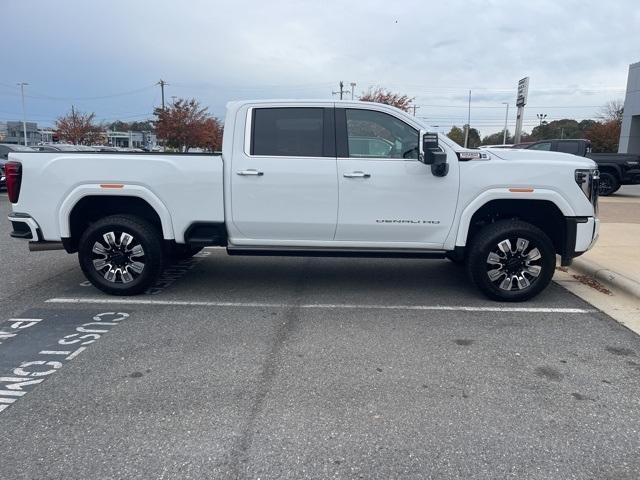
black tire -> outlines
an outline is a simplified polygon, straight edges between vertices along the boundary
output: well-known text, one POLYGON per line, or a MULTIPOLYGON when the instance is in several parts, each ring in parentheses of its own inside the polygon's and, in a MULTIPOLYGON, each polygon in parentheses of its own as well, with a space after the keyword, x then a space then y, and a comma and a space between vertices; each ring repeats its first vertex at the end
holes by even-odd
POLYGON ((174 260, 185 260, 192 257, 202 251, 204 247, 196 247, 183 244, 175 244, 170 247, 169 256, 174 260))
POLYGON ((473 239, 467 258, 467 268, 470 277, 477 287, 488 297, 495 300, 514 302, 527 300, 534 297, 547 287, 553 276, 556 263, 555 249, 550 239, 543 231, 531 224, 517 220, 502 220, 486 226, 480 230, 473 239), (526 245, 519 240, 526 240, 526 245))
POLYGON ((96 288, 113 295, 135 295, 143 292, 155 283, 162 271, 164 263, 162 235, 157 229, 144 219, 128 215, 112 215, 104 218, 90 225, 83 233, 79 242, 78 257, 81 268, 86 277, 96 288), (128 235, 132 237, 128 242, 123 235, 128 235))
POLYGON ((600 175, 599 186, 599 190, 598 192, 600 196, 607 196, 611 195, 617 191, 620 187, 620 183, 616 176, 610 173, 606 172, 601 172, 600 175))

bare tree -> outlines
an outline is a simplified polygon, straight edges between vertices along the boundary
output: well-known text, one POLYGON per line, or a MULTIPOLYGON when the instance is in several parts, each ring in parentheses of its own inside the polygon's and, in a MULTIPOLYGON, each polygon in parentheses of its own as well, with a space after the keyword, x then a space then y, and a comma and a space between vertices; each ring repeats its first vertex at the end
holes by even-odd
POLYGON ((624 104, 621 100, 617 99, 616 100, 612 100, 606 103, 599 111, 598 118, 602 119, 605 121, 616 121, 621 123, 623 116, 624 104))

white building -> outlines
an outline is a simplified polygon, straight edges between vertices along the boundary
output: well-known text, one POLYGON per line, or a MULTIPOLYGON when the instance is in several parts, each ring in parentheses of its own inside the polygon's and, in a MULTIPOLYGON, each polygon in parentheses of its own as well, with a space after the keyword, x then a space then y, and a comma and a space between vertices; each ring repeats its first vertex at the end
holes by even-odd
POLYGON ((640 154, 640 62, 629 65, 629 70, 625 100, 624 105, 624 109, 619 146, 619 153, 623 153, 640 154))
POLYGON ((121 131, 107 131, 108 145, 116 147, 150 149, 157 147, 157 139, 155 134, 151 132, 139 132, 129 131, 125 132, 121 131))

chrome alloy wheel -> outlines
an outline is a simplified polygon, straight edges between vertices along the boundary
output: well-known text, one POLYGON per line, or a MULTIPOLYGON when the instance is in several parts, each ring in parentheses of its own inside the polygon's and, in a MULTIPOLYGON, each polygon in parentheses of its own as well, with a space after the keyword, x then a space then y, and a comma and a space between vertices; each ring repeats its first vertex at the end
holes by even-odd
POLYGON ((530 246, 530 241, 522 238, 517 238, 513 249, 511 239, 505 239, 499 242, 494 250, 490 252, 486 260, 487 266, 487 274, 491 282, 497 285, 500 289, 508 291, 515 290, 523 290, 527 288, 536 281, 540 274, 542 269, 541 262, 542 256, 538 248, 534 246, 530 246))
POLYGON ((129 283, 135 280, 143 271, 145 267, 144 258, 145 253, 141 244, 131 235, 125 232, 121 232, 118 240, 116 233, 112 231, 103 234, 102 240, 96 241, 92 248, 93 259, 92 260, 94 268, 109 282, 118 283, 129 283))

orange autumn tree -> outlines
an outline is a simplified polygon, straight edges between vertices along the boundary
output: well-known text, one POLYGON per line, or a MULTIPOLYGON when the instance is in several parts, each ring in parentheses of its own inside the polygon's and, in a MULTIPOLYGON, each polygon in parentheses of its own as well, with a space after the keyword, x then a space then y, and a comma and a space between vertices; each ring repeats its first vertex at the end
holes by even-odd
POLYGON ((58 118, 55 123, 55 131, 60 140, 74 144, 74 145, 99 143, 104 140, 104 128, 100 125, 94 123, 95 113, 85 113, 77 111, 72 105, 71 111, 67 114, 58 118))
POLYGON ((415 98, 409 97, 403 94, 392 92, 381 87, 370 87, 368 91, 364 92, 359 98, 359 100, 380 103, 393 106, 407 112, 411 109, 412 105, 411 105, 415 98))
POLYGON ((186 152, 191 148, 201 148, 211 150, 219 150, 221 146, 222 128, 220 121, 207 113, 207 107, 202 107, 196 99, 178 99, 165 109, 159 108, 155 109, 154 114, 157 118, 154 122, 157 137, 165 142, 166 146, 186 152))

